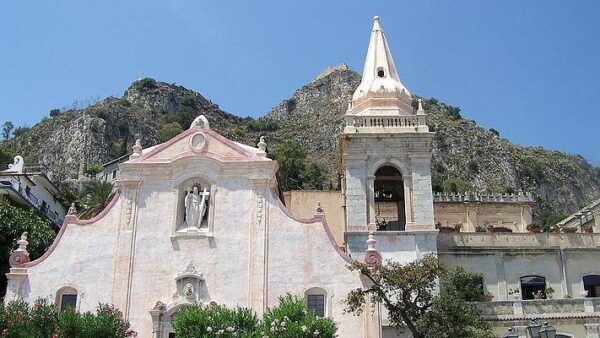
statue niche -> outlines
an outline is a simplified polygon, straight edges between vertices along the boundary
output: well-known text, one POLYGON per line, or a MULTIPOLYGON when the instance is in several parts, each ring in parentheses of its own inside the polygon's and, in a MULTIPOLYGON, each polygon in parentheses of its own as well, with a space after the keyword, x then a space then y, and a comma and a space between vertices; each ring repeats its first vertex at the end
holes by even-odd
POLYGON ((208 231, 208 214, 210 194, 209 188, 205 185, 198 183, 193 183, 184 190, 182 198, 183 209, 180 215, 177 230, 178 233, 195 233, 208 231))

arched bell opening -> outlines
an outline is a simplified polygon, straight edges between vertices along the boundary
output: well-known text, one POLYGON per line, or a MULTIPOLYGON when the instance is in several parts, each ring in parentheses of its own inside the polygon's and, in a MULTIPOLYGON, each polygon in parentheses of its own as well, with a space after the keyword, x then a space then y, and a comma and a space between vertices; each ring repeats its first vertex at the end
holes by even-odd
POLYGON ((404 185, 402 175, 399 170, 391 166, 381 166, 375 173, 374 189, 375 215, 375 220, 379 231, 404 231, 406 224, 405 206, 404 185))

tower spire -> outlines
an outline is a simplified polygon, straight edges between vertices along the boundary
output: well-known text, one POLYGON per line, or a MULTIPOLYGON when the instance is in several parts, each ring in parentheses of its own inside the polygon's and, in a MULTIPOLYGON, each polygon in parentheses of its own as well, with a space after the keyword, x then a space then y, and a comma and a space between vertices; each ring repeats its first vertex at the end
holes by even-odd
POLYGON ((401 83, 396 67, 378 16, 375 16, 373 20, 373 27, 371 33, 370 40, 364 66, 362 81, 353 96, 353 106, 359 109, 354 109, 354 114, 385 115, 395 114, 400 115, 412 115, 411 95, 407 88, 401 83), (375 102, 365 105, 364 104, 376 98, 394 99, 391 105, 389 100, 385 104, 375 102))

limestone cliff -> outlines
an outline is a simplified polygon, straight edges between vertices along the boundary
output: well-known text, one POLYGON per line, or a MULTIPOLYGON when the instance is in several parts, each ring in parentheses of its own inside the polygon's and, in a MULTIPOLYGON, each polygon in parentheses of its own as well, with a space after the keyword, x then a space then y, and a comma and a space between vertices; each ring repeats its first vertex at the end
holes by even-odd
MULTIPOLYGON (((144 79, 134 82, 119 99, 111 97, 80 110, 69 110, 46 119, 2 145, 11 152, 24 155, 28 164, 40 164, 58 181, 77 176, 84 171, 86 163, 105 162, 128 152, 135 139, 141 138, 145 147, 159 143, 162 139, 188 127, 192 119, 201 114, 206 115, 212 128, 231 139, 254 145, 261 134, 266 136, 270 147, 285 139, 294 139, 305 146, 310 159, 327 165, 332 178, 336 178, 338 158, 336 135, 342 130, 343 115, 354 90, 360 82, 360 75, 344 66, 339 66, 328 69, 274 108, 261 119, 242 118, 220 110, 218 106, 199 94, 180 86, 144 79)), ((572 211, 600 196, 600 174, 580 156, 545 150, 538 147, 526 147, 515 145, 480 127, 473 121, 462 119, 457 108, 448 106, 433 99, 426 99, 425 105, 431 130, 436 132, 433 155, 432 170, 434 189, 441 190, 449 179, 458 179, 478 191, 496 192, 531 191, 540 203, 561 211, 572 211)))

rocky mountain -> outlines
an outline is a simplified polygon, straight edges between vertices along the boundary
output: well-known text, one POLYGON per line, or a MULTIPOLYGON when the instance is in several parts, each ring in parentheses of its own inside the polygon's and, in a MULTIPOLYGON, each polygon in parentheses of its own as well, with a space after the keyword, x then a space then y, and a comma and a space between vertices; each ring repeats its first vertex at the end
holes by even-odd
MULTIPOLYGON (((80 110, 56 111, 31 128, 20 129, 12 139, 2 144, 3 150, 25 156, 26 163, 42 165, 58 182, 84 174, 86 164, 107 161, 127 153, 137 137, 142 139, 145 147, 167 140, 188 127, 194 117, 204 114, 211 123, 211 127, 230 139, 254 145, 260 135, 265 135, 270 148, 285 139, 294 139, 306 148, 309 160, 321 163, 327 167, 333 182, 337 174, 339 159, 336 136, 342 129, 343 115, 354 91, 360 81, 360 75, 344 65, 328 69, 259 119, 243 118, 223 111, 215 103, 195 92, 180 86, 144 79, 134 82, 120 98, 110 97, 80 110)), ((481 128, 473 121, 461 118, 460 109, 446 105, 434 99, 425 99, 424 103, 431 130, 436 132, 432 165, 434 190, 439 191, 455 187, 483 192, 502 192, 531 191, 539 202, 540 207, 550 207, 558 211, 572 211, 600 196, 600 173, 581 157, 536 147, 517 146, 499 137, 496 131, 481 128)))

